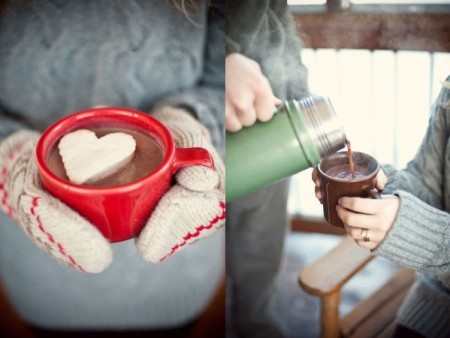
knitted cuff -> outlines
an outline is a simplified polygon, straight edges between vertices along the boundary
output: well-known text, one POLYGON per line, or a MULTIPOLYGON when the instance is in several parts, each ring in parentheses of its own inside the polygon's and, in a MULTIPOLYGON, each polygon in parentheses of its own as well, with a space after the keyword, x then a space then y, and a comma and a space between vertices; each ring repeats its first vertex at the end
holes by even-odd
POLYGON ((404 191, 394 191, 400 198, 400 205, 397 217, 392 227, 383 241, 378 248, 374 250, 374 254, 382 256, 402 265, 404 265, 418 271, 445 263, 447 248, 446 229, 448 229, 449 217, 447 213, 434 208, 423 202, 411 194, 404 191))

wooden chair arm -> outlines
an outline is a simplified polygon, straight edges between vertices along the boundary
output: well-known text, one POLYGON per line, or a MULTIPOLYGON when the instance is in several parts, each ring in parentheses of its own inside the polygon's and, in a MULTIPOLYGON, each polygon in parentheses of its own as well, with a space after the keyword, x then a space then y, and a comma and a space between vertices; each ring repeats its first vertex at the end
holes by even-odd
POLYGON ((338 246, 303 269, 299 276, 299 282, 302 288, 309 294, 320 297, 321 307, 321 338, 338 338, 341 334, 340 328, 339 311, 340 295, 341 289, 346 282, 366 265, 373 257, 369 250, 359 247, 349 236, 345 236, 338 246))
POLYGON ((345 236, 338 246, 312 263, 302 270, 299 276, 299 282, 302 288, 309 294, 321 297, 339 291, 347 281, 364 267, 373 257, 368 249, 362 248, 356 244, 351 237, 345 236))

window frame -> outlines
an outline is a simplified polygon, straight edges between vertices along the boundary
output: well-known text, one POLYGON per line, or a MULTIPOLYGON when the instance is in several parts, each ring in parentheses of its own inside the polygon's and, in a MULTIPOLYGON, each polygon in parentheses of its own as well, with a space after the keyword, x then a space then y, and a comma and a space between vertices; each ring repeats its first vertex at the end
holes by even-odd
POLYGON ((320 48, 384 50, 408 50, 438 52, 450 52, 450 5, 354 5, 344 0, 327 0, 327 5, 290 5, 289 7, 294 17, 296 29, 303 42, 304 47, 316 49, 320 48))

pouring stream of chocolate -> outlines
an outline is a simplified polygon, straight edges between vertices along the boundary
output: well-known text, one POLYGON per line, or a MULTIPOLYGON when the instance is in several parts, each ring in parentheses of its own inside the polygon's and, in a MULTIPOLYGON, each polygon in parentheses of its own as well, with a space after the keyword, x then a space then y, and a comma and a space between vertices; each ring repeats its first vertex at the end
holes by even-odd
POLYGON ((352 174, 352 177, 355 177, 354 163, 353 161, 351 145, 350 141, 346 140, 347 151, 349 162, 350 169, 352 174))

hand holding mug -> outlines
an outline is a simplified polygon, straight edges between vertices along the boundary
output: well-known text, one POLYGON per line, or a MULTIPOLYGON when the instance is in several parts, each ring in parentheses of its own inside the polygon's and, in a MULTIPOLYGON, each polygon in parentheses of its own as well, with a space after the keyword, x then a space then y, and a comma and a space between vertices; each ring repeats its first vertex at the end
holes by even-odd
POLYGON ((356 242, 360 246, 370 249, 375 249, 382 242, 393 225, 397 215, 400 203, 398 196, 392 195, 383 195, 382 199, 374 199, 354 197, 341 197, 336 208, 337 214, 342 221, 346 231, 356 242))
POLYGON ((315 168, 312 173, 312 179, 315 184, 315 194, 321 203, 328 203, 333 205, 324 205, 324 212, 329 222, 336 223, 335 214, 338 218, 340 223, 335 225, 343 225, 347 233, 361 246, 371 249, 376 248, 383 240, 392 226, 394 222, 399 206, 399 202, 398 197, 391 195, 377 196, 373 199, 365 197, 359 197, 363 190, 370 188, 371 183, 377 190, 382 190, 387 182, 387 178, 382 169, 378 170, 378 166, 375 160, 368 155, 361 153, 356 153, 356 162, 360 161, 364 166, 369 163, 372 168, 366 172, 369 182, 365 177, 361 177, 363 184, 359 186, 357 181, 352 183, 352 179, 348 179, 348 182, 342 182, 341 189, 346 190, 348 194, 354 196, 346 196, 346 191, 340 191, 338 196, 331 197, 333 202, 329 201, 330 197, 329 194, 336 195, 336 191, 333 188, 328 191, 328 186, 324 192, 322 185, 323 181, 328 182, 324 177, 324 171, 331 168, 340 161, 345 161, 346 154, 342 153, 329 156, 333 160, 319 164, 320 168, 315 168), (354 184, 355 188, 353 191, 347 187, 354 184), (372 183, 370 181, 371 176, 374 176, 372 183), (331 209, 335 206, 335 211, 331 209))
POLYGON ((143 226, 143 237, 138 239, 138 247, 146 259, 156 263, 198 239, 213 233, 224 223, 223 184, 223 166, 213 147, 208 140, 208 133, 197 121, 182 110, 172 109, 160 119, 170 125, 175 113, 183 128, 170 130, 177 133, 174 138, 166 127, 150 116, 132 110, 108 107, 84 111, 58 121, 42 135, 27 130, 12 135, 0 143, 0 197, 2 209, 20 224, 35 243, 59 261, 80 271, 96 273, 102 271, 112 262, 112 250, 107 238, 113 241, 122 240, 138 235, 143 226), (165 149, 165 154, 162 163, 148 175, 134 182, 110 187, 84 187, 64 181, 49 169, 47 162, 55 142, 71 128, 83 127, 100 121, 101 125, 107 122, 124 123, 136 128, 140 127, 151 128, 165 149), (216 161, 214 170, 205 170, 196 166, 200 164, 209 165, 213 168, 211 157, 216 161), (173 176, 178 171, 176 181, 185 185, 177 184, 167 192, 173 176), (206 198, 208 202, 201 211, 190 206, 204 203, 206 198), (181 167, 193 165, 192 170, 182 171, 181 167), (203 146, 210 149, 209 154, 206 149, 193 148, 203 146), (192 149, 174 148, 176 142, 178 146, 192 149), (34 160, 35 147, 38 161, 34 160))

